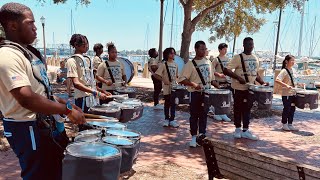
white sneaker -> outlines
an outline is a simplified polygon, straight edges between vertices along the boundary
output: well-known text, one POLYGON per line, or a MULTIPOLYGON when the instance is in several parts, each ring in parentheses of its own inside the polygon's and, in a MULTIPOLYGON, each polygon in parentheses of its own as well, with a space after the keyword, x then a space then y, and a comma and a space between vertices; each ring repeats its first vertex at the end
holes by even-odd
POLYGON ((248 129, 247 131, 241 133, 241 137, 253 140, 259 140, 259 137, 253 134, 252 135, 252 131, 251 133, 248 129))
POLYGON ((169 125, 169 120, 164 120, 163 125, 163 127, 168 127, 169 125))
POLYGON ((227 122, 231 122, 231 119, 229 117, 228 118, 226 114, 221 115, 219 116, 221 117, 223 121, 227 122))
POLYGON ((163 110, 164 109, 163 105, 157 104, 158 105, 154 106, 154 110, 163 110))
POLYGON ((179 127, 179 123, 175 120, 171 121, 169 123, 170 126, 175 128, 179 127))
POLYGON ((236 128, 234 134, 234 138, 240 139, 241 138, 241 134, 242 130, 241 128, 236 128))
POLYGON ((222 121, 222 119, 220 115, 214 115, 214 117, 213 115, 214 119, 218 121, 222 121))
POLYGON ((294 127, 292 124, 288 124, 288 126, 289 130, 294 131, 299 131, 299 129, 294 127))
POLYGON ((193 137, 192 135, 192 140, 190 142, 189 146, 192 147, 197 147, 197 143, 196 140, 197 136, 195 134, 193 137))
POLYGON ((289 126, 288 128, 288 124, 283 124, 282 129, 285 131, 290 131, 289 126))

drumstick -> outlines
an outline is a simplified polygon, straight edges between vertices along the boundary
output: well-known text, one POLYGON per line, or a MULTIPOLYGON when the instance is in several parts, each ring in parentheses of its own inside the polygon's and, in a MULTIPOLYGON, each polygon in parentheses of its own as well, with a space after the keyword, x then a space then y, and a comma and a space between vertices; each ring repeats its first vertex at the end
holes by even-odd
POLYGON ((84 114, 86 118, 90 118, 101 119, 109 119, 110 117, 99 115, 84 113, 86 114, 84 114))
POLYGON ((91 119, 86 119, 87 122, 94 122, 92 121, 97 122, 120 122, 118 120, 114 120, 102 119, 93 119, 89 118, 91 119))

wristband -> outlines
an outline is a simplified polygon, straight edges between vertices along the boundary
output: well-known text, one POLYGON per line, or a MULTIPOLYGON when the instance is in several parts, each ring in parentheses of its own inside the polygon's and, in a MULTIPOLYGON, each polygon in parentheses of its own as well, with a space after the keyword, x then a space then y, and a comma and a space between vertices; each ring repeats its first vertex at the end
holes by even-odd
POLYGON ((97 92, 95 91, 92 92, 92 93, 95 98, 97 96, 97 92))

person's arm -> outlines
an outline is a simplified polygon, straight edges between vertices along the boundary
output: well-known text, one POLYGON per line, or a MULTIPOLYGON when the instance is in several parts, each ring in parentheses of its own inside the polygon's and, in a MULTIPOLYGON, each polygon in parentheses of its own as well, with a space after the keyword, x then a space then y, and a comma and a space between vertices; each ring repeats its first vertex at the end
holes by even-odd
POLYGON ((276 78, 275 82, 283 87, 290 89, 293 88, 291 86, 283 82, 284 77, 287 75, 286 71, 283 70, 282 69, 276 78))
POLYGON ((189 86, 195 88, 196 90, 200 90, 201 88, 200 84, 195 83, 190 81, 191 80, 185 79, 181 81, 180 82, 180 83, 186 86, 189 86))
POLYGON ((219 89, 220 88, 218 82, 216 80, 212 80, 214 81, 211 81, 211 86, 212 84, 215 88, 219 89))
MULTIPOLYGON (((43 96, 37 94, 32 91, 30 86, 26 86, 22 87, 16 88, 10 91, 10 92, 13 96, 23 108, 25 108, 33 112, 40 113, 47 115, 58 114, 66 114, 67 111, 65 103, 61 103, 52 101, 43 96)), ((78 124, 82 124, 85 123, 85 119, 82 111, 77 110, 77 108, 73 108, 71 112, 71 113, 68 114, 68 117, 72 123, 78 124)))
POLYGON ((257 74, 256 81, 260 83, 262 85, 269 86, 269 83, 268 82, 264 82, 263 80, 257 72, 257 74))
POLYGON ((96 79, 101 82, 106 84, 107 86, 111 86, 112 85, 112 81, 110 80, 111 81, 106 80, 98 75, 97 73, 96 75, 96 79))
POLYGON ((105 71, 107 67, 106 67, 105 63, 101 63, 98 67, 96 75, 96 79, 101 82, 107 85, 107 86, 111 86, 113 84, 111 80, 109 81, 103 78, 105 71))
POLYGON ((240 62, 240 65, 239 64, 240 60, 240 56, 239 55, 235 55, 231 61, 230 60, 226 68, 223 69, 223 74, 224 74, 230 77, 239 81, 241 85, 242 84, 246 84, 246 81, 240 76, 236 74, 231 70, 234 69, 238 68, 238 66, 242 65, 241 64, 240 62))

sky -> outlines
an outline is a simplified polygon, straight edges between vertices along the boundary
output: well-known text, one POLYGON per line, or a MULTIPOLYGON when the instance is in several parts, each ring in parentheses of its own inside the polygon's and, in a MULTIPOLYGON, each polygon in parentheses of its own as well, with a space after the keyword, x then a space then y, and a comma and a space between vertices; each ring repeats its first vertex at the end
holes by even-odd
MULTIPOLYGON (((113 41, 119 50, 127 50, 148 49, 154 47, 158 48, 159 34, 160 0, 92 0, 92 3, 87 6, 77 5, 75 0, 68 0, 66 4, 54 5, 51 0, 46 0, 46 3, 40 3, 35 0, 15 0, 15 1, 29 6, 33 11, 38 31, 39 47, 43 46, 42 26, 39 19, 43 16, 46 20, 45 25, 45 34, 47 47, 51 47, 54 44, 68 44, 71 37, 72 33, 79 33, 87 36, 90 43, 90 49, 96 43, 101 43, 104 45, 108 42, 113 41), (73 23, 73 32, 71 32, 71 20, 73 23)), ((180 50, 181 37, 183 22, 183 11, 181 6, 177 0, 166 0, 164 4, 164 29, 163 48, 172 46, 177 50, 180 50), (172 28, 172 42, 170 45, 171 33, 172 28)), ((310 44, 314 43, 312 56, 320 56, 320 30, 320 18, 316 11, 320 8, 320 0, 309 0, 305 6, 304 28, 302 50, 302 55, 307 57, 310 53, 310 44), (315 24, 316 31, 312 30, 315 24), (314 38, 311 38, 314 32, 314 38)), ((296 10, 291 7, 287 7, 283 13, 280 34, 280 44, 279 51, 287 51, 297 56, 299 38, 301 14, 296 10)), ((279 10, 270 14, 259 15, 266 19, 267 23, 261 27, 260 32, 250 35, 242 32, 236 43, 236 49, 242 49, 242 39, 247 36, 253 37, 255 41, 255 50, 269 50, 274 51, 275 37, 276 27, 274 22, 278 20, 279 10)), ((212 43, 207 42, 210 35, 209 31, 196 31, 193 35, 190 50, 192 50, 193 44, 198 40, 204 40, 207 44, 208 49, 212 50, 216 50, 219 43, 225 42, 225 38, 212 43)), ((13 0, 0 0, 0 6, 8 2, 13 0)), ((229 50, 232 51, 233 42, 227 42, 229 45, 229 50)))

